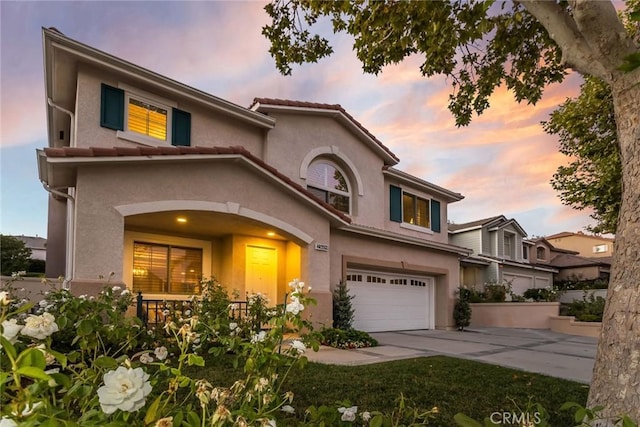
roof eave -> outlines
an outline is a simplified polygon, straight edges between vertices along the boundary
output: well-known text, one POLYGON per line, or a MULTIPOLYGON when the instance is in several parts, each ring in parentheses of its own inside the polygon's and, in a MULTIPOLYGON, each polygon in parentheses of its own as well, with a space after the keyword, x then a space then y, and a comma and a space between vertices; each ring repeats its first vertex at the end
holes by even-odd
MULTIPOLYGON (((45 70, 45 91, 47 99, 52 97, 53 89, 54 49, 60 49, 86 62, 148 83, 155 86, 161 86, 164 90, 200 103, 238 119, 269 130, 275 126, 275 119, 255 111, 250 110, 199 90, 129 62, 74 40, 50 29, 43 28, 43 39, 45 70)), ((49 127, 51 118, 47 113, 49 127)))
POLYGON ((424 190, 437 195, 443 200, 449 203, 455 202, 465 199, 462 194, 451 191, 439 186, 416 177, 407 173, 391 167, 383 169, 383 174, 393 177, 404 182, 418 187, 424 189, 424 190))
POLYGON ((387 165, 394 165, 400 163, 397 157, 380 146, 378 142, 373 139, 358 126, 348 117, 342 111, 334 109, 319 108, 283 105, 265 104, 257 102, 250 109, 257 111, 292 111, 307 114, 325 115, 336 118, 352 132, 365 141, 373 148, 375 152, 379 154, 387 165))

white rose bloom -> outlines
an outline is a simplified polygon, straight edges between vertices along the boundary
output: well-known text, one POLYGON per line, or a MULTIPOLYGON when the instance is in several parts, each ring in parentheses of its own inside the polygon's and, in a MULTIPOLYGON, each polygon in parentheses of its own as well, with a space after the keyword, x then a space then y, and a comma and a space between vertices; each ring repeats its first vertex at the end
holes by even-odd
POLYGON ((158 360, 162 361, 162 360, 166 359, 168 355, 168 351, 166 347, 162 346, 161 347, 157 347, 154 351, 154 353, 158 360))
POLYGON ((145 373, 143 369, 139 367, 134 369, 120 366, 114 371, 107 372, 104 376, 104 385, 99 388, 97 392, 102 410, 106 414, 112 414, 118 409, 127 412, 134 412, 144 407, 146 398, 153 389, 148 381, 149 375, 145 373))
POLYGON ((251 343, 255 344, 255 343, 259 342, 263 342, 266 336, 266 332, 264 331, 260 331, 259 333, 254 335, 251 340, 251 343))
POLYGON ((3 305, 10 305, 8 304, 12 301, 8 292, 4 291, 0 291, 0 304, 3 305))
POLYGON ((298 340, 294 340, 291 345, 292 348, 296 350, 298 354, 302 354, 306 351, 306 347, 305 345, 302 341, 298 340))
POLYGON ((293 414, 295 413, 295 409, 290 405, 285 405, 281 408, 281 412, 282 411, 289 414, 293 414))
POLYGON ((292 313, 293 315, 297 315, 300 312, 304 310, 304 305, 300 303, 298 298, 296 297, 292 297, 291 299, 291 303, 287 304, 286 311, 292 313))
POLYGON ((0 427, 18 427, 18 425, 13 419, 9 418, 6 416, 5 416, 0 419, 0 427))
POLYGON ((343 407, 338 408, 338 412, 342 413, 341 421, 355 421, 356 417, 357 410, 357 406, 353 406, 349 408, 343 407))
POLYGON ((230 330, 233 331, 238 327, 238 324, 234 322, 231 322, 229 325, 230 330))
POLYGON ((362 418, 365 422, 370 420, 371 419, 371 415, 370 412, 366 411, 364 412, 362 412, 361 415, 362 418))
POLYGON ((38 339, 44 339, 59 330, 58 326, 55 322, 55 317, 49 313, 44 313, 38 316, 31 315, 26 319, 24 328, 21 331, 22 335, 29 336, 38 339))
POLYGON ((144 364, 152 363, 154 361, 153 357, 148 354, 150 353, 143 353, 140 357, 140 362, 144 364))
MULTIPOLYGON (((6 339, 12 344, 16 342, 18 335, 23 328, 23 325, 19 325, 16 319, 11 319, 2 321, 2 336, 6 339)), ((1 349, 1 344, 0 347, 1 349)))

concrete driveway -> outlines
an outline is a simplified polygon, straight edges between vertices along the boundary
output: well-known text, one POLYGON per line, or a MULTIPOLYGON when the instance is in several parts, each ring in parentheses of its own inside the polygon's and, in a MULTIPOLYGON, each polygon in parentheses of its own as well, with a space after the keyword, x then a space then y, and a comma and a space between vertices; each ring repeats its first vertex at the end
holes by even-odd
POLYGON ((319 352, 308 351, 306 355, 310 361, 322 363, 344 365, 360 365, 409 358, 438 355, 443 355, 480 361, 590 384, 595 359, 597 339, 593 338, 561 334, 545 330, 500 328, 473 328, 462 332, 454 331, 424 330, 370 333, 379 343, 379 347, 351 350, 340 350, 322 346, 319 352))

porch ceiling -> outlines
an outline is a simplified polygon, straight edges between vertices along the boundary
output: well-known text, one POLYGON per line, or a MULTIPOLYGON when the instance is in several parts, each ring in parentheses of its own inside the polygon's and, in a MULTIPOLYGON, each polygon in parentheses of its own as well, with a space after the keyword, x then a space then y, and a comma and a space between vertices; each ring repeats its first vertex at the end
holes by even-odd
POLYGON ((283 231, 250 219, 223 213, 185 210, 181 211, 158 212, 135 215, 125 217, 125 228, 129 230, 151 232, 156 233, 198 237, 219 237, 227 235, 237 234, 277 240, 290 240, 293 236, 288 236, 283 231), (184 218, 187 222, 178 222, 178 218, 184 218), (274 235, 266 234, 270 232, 275 233, 274 235))

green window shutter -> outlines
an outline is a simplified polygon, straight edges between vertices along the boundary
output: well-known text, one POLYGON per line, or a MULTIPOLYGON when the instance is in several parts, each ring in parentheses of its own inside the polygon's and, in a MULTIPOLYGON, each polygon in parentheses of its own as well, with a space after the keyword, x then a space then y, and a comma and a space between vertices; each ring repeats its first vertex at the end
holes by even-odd
POLYGON ((435 232, 441 232, 441 219, 440 202, 436 200, 431 199, 431 230, 435 232))
POLYGON ((190 146, 191 120, 191 114, 187 112, 174 108, 173 107, 172 116, 172 145, 177 146, 190 146))
POLYGON ((396 222, 402 222, 402 192, 401 188, 391 185, 390 188, 390 220, 396 222))
POLYGON ((124 90, 109 86, 105 84, 101 84, 101 102, 100 125, 103 127, 116 130, 124 130, 124 90))

